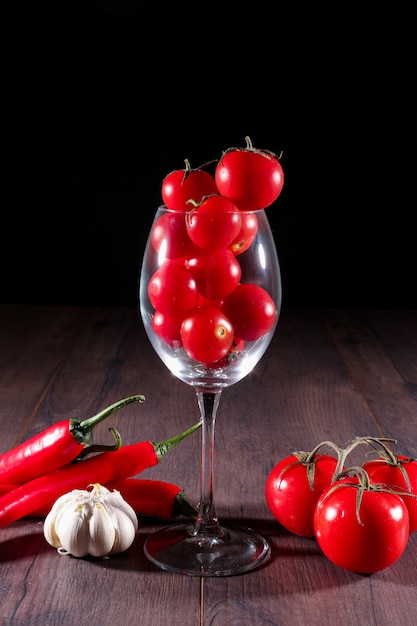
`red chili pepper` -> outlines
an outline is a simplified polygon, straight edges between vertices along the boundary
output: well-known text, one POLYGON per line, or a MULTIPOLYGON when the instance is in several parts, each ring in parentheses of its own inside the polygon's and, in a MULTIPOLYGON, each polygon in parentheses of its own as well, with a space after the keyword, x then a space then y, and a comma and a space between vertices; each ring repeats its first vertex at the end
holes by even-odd
POLYGON ((114 447, 106 446, 93 446, 88 443, 91 433, 96 425, 121 408, 134 401, 144 402, 145 398, 141 395, 135 395, 114 403, 94 416, 81 421, 72 419, 59 421, 31 438, 8 451, 0 455, 0 483, 22 484, 65 465, 87 451, 94 452, 105 449, 114 449, 114 447))
MULTIPOLYGON (((112 452, 103 452, 76 464, 69 464, 21 485, 16 489, 0 497, 0 529, 23 517, 28 516, 38 509, 45 507, 62 495, 74 489, 86 489, 89 485, 97 482, 104 485, 112 481, 134 476, 148 468, 158 464, 161 458, 173 447, 201 426, 201 420, 181 434, 162 442, 156 443, 146 441, 124 446, 112 452)), ((118 435, 116 430, 113 435, 118 435)))
POLYGON ((197 512, 188 501, 184 491, 178 486, 169 482, 150 479, 130 478, 126 478, 109 482, 105 485, 108 489, 119 491, 125 501, 129 503, 138 515, 150 516, 162 519, 168 519, 182 515, 195 519, 197 512))
MULTIPOLYGON (((126 478, 113 481, 105 485, 108 489, 119 491, 126 502, 128 502, 139 516, 144 515, 164 519, 169 519, 182 515, 194 519, 197 513, 190 503, 181 487, 169 482, 151 479, 126 478)), ((56 500, 51 499, 48 503, 32 512, 29 517, 46 517, 56 500)), ((7 484, 0 484, 0 496, 13 491, 19 485, 7 484)))

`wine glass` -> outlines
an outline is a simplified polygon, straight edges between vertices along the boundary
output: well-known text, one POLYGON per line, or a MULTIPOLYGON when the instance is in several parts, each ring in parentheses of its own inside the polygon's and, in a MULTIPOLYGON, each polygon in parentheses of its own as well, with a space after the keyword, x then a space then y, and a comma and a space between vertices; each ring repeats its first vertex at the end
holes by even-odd
POLYGON ((141 317, 149 340, 163 363, 177 378, 194 388, 201 417, 201 493, 196 520, 174 523, 151 534, 145 541, 144 552, 149 560, 164 570, 202 577, 235 575, 249 571, 265 563, 270 555, 270 547, 266 539, 251 528, 229 527, 220 524, 215 511, 213 491, 214 443, 216 415, 223 390, 240 381, 249 374, 267 350, 277 325, 281 306, 281 276, 277 252, 265 209, 240 214, 240 226, 231 226, 236 217, 234 211, 217 217, 225 224, 193 220, 197 215, 171 210, 163 205, 157 209, 144 252, 139 284, 139 300, 141 317), (206 236, 207 241, 214 239, 212 248, 203 238, 189 237, 195 224, 206 236), (229 241, 233 228, 237 234, 229 241))

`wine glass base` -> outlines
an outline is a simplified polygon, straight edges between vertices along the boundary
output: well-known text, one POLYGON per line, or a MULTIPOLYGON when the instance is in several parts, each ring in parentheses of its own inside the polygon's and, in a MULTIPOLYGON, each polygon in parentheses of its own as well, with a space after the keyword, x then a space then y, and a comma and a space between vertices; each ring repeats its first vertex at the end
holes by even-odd
POLYGON ((149 560, 163 570, 194 576, 205 577, 221 577, 242 574, 260 566, 270 558, 270 547, 267 541, 259 534, 249 528, 220 528, 220 535, 197 535, 193 533, 194 528, 193 523, 185 522, 172 525, 151 534, 146 540, 144 546, 144 553, 149 560))

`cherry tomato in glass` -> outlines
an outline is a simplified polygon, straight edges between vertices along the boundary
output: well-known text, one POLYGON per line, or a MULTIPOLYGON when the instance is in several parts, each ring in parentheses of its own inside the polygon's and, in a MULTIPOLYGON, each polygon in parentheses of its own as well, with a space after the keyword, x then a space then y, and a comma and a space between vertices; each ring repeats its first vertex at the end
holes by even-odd
POLYGON ((185 316, 181 328, 181 337, 185 351, 194 359, 204 364, 210 364, 224 357, 229 351, 232 345, 234 336, 234 331, 230 322, 227 318, 218 308, 208 305, 206 306, 199 306, 185 316))
POLYGON ((247 148, 231 148, 223 154, 215 169, 215 180, 219 193, 230 199, 243 211, 267 208, 278 198, 282 190, 284 182, 284 175, 282 167, 277 157, 271 152, 253 148, 250 139, 246 136, 247 148))
POLYGON ((244 341, 240 339, 235 336, 233 340, 231 348, 223 358, 213 363, 208 364, 208 367, 215 369, 227 367, 233 363, 238 359, 244 348, 244 341))
POLYGON ((199 292, 198 306, 202 306, 207 305, 213 306, 217 308, 221 308, 222 300, 215 300, 207 298, 200 293, 199 292))
POLYGON ((182 317, 176 317, 165 315, 159 311, 155 311, 151 323, 152 327, 156 334, 160 336, 166 343, 172 347, 178 348, 182 346, 181 333, 181 326, 183 319, 182 317))
POLYGON ((203 249, 210 250, 229 246, 234 240, 240 231, 242 223, 242 218, 241 213, 234 203, 224 197, 217 194, 204 198, 202 202, 187 214, 186 225, 189 236, 196 245, 203 249))
POLYGON ((376 488, 371 484, 366 488, 362 488, 356 480, 348 480, 344 479, 336 481, 333 485, 323 492, 318 501, 314 515, 314 525, 316 539, 322 551, 332 562, 341 567, 362 574, 371 574, 386 568, 394 563, 404 552, 409 536, 409 517, 407 508, 402 498, 394 493, 376 488), (363 493, 358 495, 359 488, 363 493))
POLYGON ((220 300, 233 291, 239 283, 241 276, 241 269, 240 265, 232 251, 228 248, 221 248, 211 251, 203 251, 197 256, 187 260, 185 264, 194 274, 197 280, 199 291, 204 297, 213 300, 220 300))
POLYGON ((236 256, 246 251, 254 241, 258 230, 258 220, 256 214, 251 212, 242 212, 242 224, 241 229, 236 237, 229 246, 230 248, 236 256))
POLYGON ((176 259, 186 257, 196 253, 197 249, 196 245, 190 239, 187 232, 184 212, 169 212, 161 215, 153 225, 151 232, 151 242, 154 249, 160 256, 160 261, 167 259, 176 259))
POLYGON ((205 196, 218 193, 214 177, 207 171, 200 169, 191 169, 189 162, 185 160, 186 168, 173 171, 166 176, 162 184, 162 198, 166 206, 171 209, 185 212, 190 210, 190 205, 186 203, 191 200, 197 203, 201 202, 202 198, 205 196))
POLYGON ((299 455, 293 454, 281 460, 271 471, 267 477, 265 487, 266 502, 271 513, 280 524, 289 531, 297 535, 305 537, 314 537, 314 513, 317 502, 322 492, 331 485, 337 464, 337 459, 331 455, 323 454, 314 454, 310 459, 307 453, 299 453, 299 455))
POLYGON ((252 341, 257 339, 267 333, 274 325, 277 321, 277 309, 275 304, 270 295, 260 285, 246 283, 244 284, 239 284, 234 291, 225 298, 221 307, 225 314, 231 321, 235 329, 236 335, 245 340, 252 341))
POLYGON ((164 314, 176 317, 182 315, 196 306, 198 301, 198 293, 197 284, 192 272, 183 265, 174 261, 165 261, 161 267, 154 273, 149 282, 148 287, 148 292, 149 298, 154 308, 164 314))
POLYGON ((402 490, 411 492, 414 496, 409 496, 405 493, 402 497, 409 513, 409 530, 410 534, 417 530, 417 460, 415 459, 400 455, 392 455, 392 460, 390 461, 386 458, 373 459, 364 463, 363 466, 372 482, 386 485, 390 487, 394 490, 402 490))

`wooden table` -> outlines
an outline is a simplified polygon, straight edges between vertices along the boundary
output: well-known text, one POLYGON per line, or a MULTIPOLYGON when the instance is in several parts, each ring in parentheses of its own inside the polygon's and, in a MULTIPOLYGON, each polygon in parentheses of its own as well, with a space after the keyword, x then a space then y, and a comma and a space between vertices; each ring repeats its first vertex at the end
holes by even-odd
MULTIPOLYGON (((240 520, 261 531, 271 544, 272 557, 265 566, 244 575, 222 578, 200 578, 164 572, 151 564, 143 554, 143 541, 151 531, 167 522, 142 516, 135 543, 123 554, 99 560, 60 556, 44 539, 42 518, 24 518, 0 530, 0 609, 2 625, 30 626, 137 624, 199 626, 297 626, 301 624, 359 626, 414 626, 417 622, 417 533, 411 535, 404 554, 393 566, 367 577, 336 567, 322 554, 315 540, 290 535, 271 517, 264 499, 264 481, 275 463, 295 450, 310 450, 321 441, 330 439, 339 445, 356 436, 383 436, 397 439, 396 452, 417 457, 417 310, 283 310, 273 343, 254 371, 243 381, 224 391, 217 422, 214 484, 216 509, 221 521, 240 520)), ((160 441, 181 432, 199 418, 193 390, 174 378, 154 353, 146 337, 136 308, 0 305, 0 453, 59 420, 69 418, 83 419, 117 400, 136 393, 145 394, 146 403, 129 405, 97 427, 93 440, 110 443, 109 425, 119 429, 126 444, 142 440, 160 441)), ((198 501, 200 438, 198 433, 169 452, 158 465, 143 472, 141 477, 168 480, 182 486, 193 504, 198 501)))

